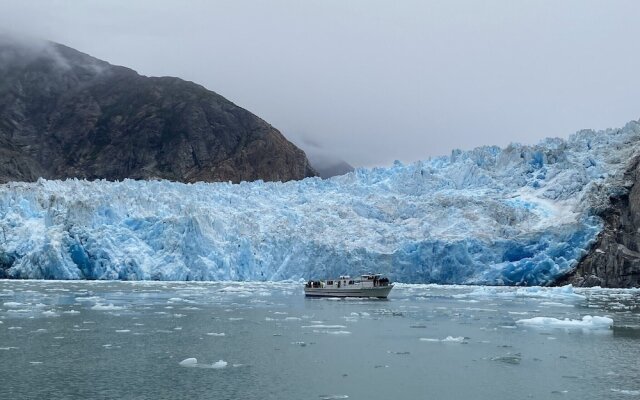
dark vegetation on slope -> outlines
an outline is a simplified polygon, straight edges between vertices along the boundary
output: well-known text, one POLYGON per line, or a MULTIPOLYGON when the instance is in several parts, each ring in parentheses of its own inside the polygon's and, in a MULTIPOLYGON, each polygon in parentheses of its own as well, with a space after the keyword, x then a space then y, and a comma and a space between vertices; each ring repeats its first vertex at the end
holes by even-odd
POLYGON ((173 77, 145 77, 126 67, 114 66, 65 46, 53 43, 23 43, 12 38, 0 37, 0 183, 11 181, 33 181, 41 177, 51 179, 76 178, 118 180, 126 178, 143 179, 159 178, 185 182, 258 180, 277 181, 298 180, 315 174, 303 151, 291 143, 277 130, 261 119, 202 86, 173 77))

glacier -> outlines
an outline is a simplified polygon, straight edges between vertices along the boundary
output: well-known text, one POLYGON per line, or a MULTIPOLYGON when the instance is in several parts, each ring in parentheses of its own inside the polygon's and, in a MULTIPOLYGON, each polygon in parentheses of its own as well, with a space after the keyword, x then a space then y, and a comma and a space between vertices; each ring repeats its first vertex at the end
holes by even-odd
POLYGON ((594 242, 604 225, 597 212, 607 206, 610 196, 626 192, 633 183, 625 181, 624 174, 630 160, 639 154, 640 122, 634 120, 622 128, 602 131, 582 130, 566 139, 550 138, 532 146, 512 144, 504 148, 487 146, 404 165, 399 162, 387 168, 360 169, 345 175, 325 180, 316 178, 280 183, 255 182, 186 184, 159 180, 147 181, 124 180, 120 182, 72 180, 5 184, 0 186, 0 278, 41 279, 212 280, 257 281, 318 278, 373 272, 385 273, 394 281, 412 283, 519 285, 548 285, 571 269, 594 242))

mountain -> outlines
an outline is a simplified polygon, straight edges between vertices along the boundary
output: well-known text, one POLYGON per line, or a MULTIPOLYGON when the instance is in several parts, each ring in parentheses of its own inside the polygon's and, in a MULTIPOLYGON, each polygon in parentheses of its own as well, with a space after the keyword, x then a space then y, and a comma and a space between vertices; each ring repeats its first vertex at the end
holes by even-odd
POLYGON ((312 166, 321 178, 326 179, 336 176, 342 175, 354 171, 354 167, 338 156, 332 151, 324 147, 315 141, 308 138, 303 137, 299 138, 305 145, 306 152, 312 166))
POLYGON ((344 175, 350 172, 354 171, 354 167, 345 161, 340 159, 331 159, 321 158, 323 159, 316 158, 310 155, 309 158, 312 165, 314 169, 321 178, 326 179, 336 176, 344 175))
POLYGON ((284 181, 301 179, 315 174, 304 153, 266 122, 215 93, 197 84, 172 77, 145 77, 128 68, 112 65, 60 44, 45 42, 27 42, 10 37, 0 37, 0 175, 0 183, 11 181, 34 181, 41 177, 51 179, 77 178, 119 180, 127 178, 140 179, 165 179, 184 182, 209 181, 284 181))
POLYGON ((317 171, 319 176, 325 179, 330 178, 336 176, 343 175, 348 173, 354 171, 354 167, 349 164, 345 161, 342 160, 334 164, 322 165, 317 167, 314 165, 315 170, 317 171))
MULTIPOLYGON (((549 285, 557 282, 598 251, 598 242, 608 230, 607 213, 615 211, 616 198, 636 202, 634 166, 640 154, 640 122, 634 121, 622 128, 599 131, 584 130, 564 139, 546 139, 534 147, 515 144, 502 148, 488 146, 406 165, 399 163, 387 168, 362 169, 330 179, 311 178, 289 182, 201 183, 189 185, 164 181, 132 181, 115 182, 74 180, 60 181, 40 180, 35 183, 12 183, 0 186, 0 276, 13 278, 206 280, 270 280, 319 278, 376 271, 389 275, 395 281, 414 283, 446 283, 516 285, 549 285)), ((638 277, 640 270, 624 269, 638 277)))
POLYGON ((599 234, 595 243, 588 253, 567 276, 559 280, 558 284, 572 284, 576 286, 627 287, 640 287, 640 155, 630 158, 623 176, 624 190, 612 194, 606 206, 598 210, 598 215, 604 222, 604 227, 599 234))

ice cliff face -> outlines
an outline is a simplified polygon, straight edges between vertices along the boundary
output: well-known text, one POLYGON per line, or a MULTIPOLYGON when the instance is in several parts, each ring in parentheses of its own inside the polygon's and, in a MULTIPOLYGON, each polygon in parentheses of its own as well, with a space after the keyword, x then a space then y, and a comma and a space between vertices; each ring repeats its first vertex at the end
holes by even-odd
POLYGON ((547 284, 571 269, 595 241, 604 224, 597 213, 606 207, 610 197, 629 189, 623 174, 639 147, 640 123, 633 121, 620 130, 581 131, 566 140, 548 139, 535 146, 483 147, 409 165, 361 170, 328 180, 313 178, 288 183, 186 184, 161 181, 90 182, 74 180, 0 185, 0 274, 16 278, 95 279, 236 280, 271 280, 325 277, 374 271, 388 274, 395 281, 410 282, 514 284, 547 284))
POLYGON ((628 163, 629 167, 624 173, 624 185, 626 189, 611 196, 608 207, 598 211, 598 216, 604 220, 604 228, 597 237, 596 244, 592 247, 587 256, 580 261, 575 269, 555 283, 560 285, 570 283, 577 286, 626 287, 640 287, 640 156, 635 156, 628 163))

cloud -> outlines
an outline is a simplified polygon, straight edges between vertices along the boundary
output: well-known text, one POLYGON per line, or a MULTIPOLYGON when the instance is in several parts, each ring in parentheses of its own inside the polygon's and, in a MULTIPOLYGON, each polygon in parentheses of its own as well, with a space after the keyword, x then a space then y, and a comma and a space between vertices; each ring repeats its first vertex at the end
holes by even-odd
POLYGON ((373 0, 274 1, 191 1, 186 7, 183 2, 142 0, 138 1, 81 2, 66 0, 50 1, 4 1, 0 6, 0 26, 59 42, 117 65, 126 65, 148 76, 169 75, 195 81, 259 115, 308 152, 320 148, 359 167, 388 164, 397 159, 407 162, 485 144, 534 143, 546 136, 566 136, 578 129, 616 127, 639 117, 640 55, 636 50, 640 27, 636 20, 640 10, 640 2, 537 1, 531 2, 457 0, 453 1, 406 1, 393 3, 373 0))

